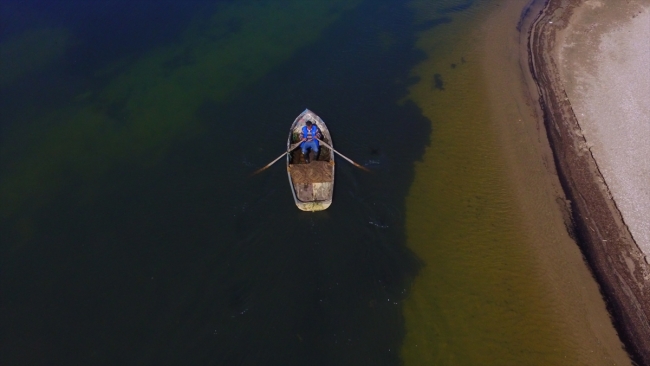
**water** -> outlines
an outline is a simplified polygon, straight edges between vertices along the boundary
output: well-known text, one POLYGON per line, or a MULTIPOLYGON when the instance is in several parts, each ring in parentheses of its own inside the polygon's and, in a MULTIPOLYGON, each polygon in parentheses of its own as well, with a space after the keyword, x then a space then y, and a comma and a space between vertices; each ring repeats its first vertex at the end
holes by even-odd
MULTIPOLYGON (((526 35, 515 28, 525 4, 483 2, 456 16, 454 22, 421 33, 417 44, 429 57, 413 68, 420 81, 410 88, 409 98, 417 103, 434 127, 430 144, 421 161, 415 163, 415 177, 407 201, 406 228, 409 246, 425 264, 418 273, 404 306, 407 333, 402 350, 402 357, 406 364, 630 364, 612 327, 600 329, 596 324, 609 324, 609 318, 597 293, 589 272, 564 227, 557 202, 562 200, 548 163, 550 159, 532 106, 536 102, 524 86, 525 55, 521 64, 516 56, 526 35)), ((414 2, 424 22, 438 15, 426 12, 430 5, 426 2, 414 2)))
MULTIPOLYGON (((447 155, 442 140, 445 120, 433 118, 412 91, 424 82, 429 90, 448 93, 474 76, 470 73, 457 82, 438 69, 433 78, 418 76, 417 69, 429 56, 419 45, 424 30, 436 32, 441 56, 455 50, 448 42, 485 14, 476 3, 464 1, 433 1, 424 8, 401 1, 282 1, 160 2, 4 2, 0 5, 3 66, 0 137, 1 288, 0 359, 3 363, 139 363, 391 364, 424 362, 429 356, 408 351, 418 343, 453 344, 453 352, 493 350, 509 355, 556 354, 548 349, 570 349, 555 327, 544 328, 548 298, 525 302, 539 280, 526 269, 527 254, 508 250, 520 244, 518 220, 510 213, 502 169, 489 167, 500 157, 491 153, 492 139, 465 170, 455 168, 470 152, 447 155), (338 150, 373 170, 369 175, 338 159, 334 203, 327 211, 308 214, 295 209, 282 163, 251 179, 250 173, 283 152, 288 126, 307 107, 325 119, 338 150), (490 239, 507 244, 498 254, 519 284, 495 295, 472 290, 473 276, 499 277, 503 267, 476 260, 476 272, 468 272, 451 260, 458 251, 440 251, 437 262, 420 246, 426 239, 437 244, 470 228, 475 236, 490 231, 490 239), (461 320, 470 312, 465 299, 451 296, 460 287, 491 303, 497 315, 509 310, 508 298, 529 311, 502 334, 489 335, 498 316, 485 321, 479 338, 453 343, 459 334, 471 334, 461 320), (452 187, 457 194, 444 196, 445 185, 437 177, 453 174, 459 182, 477 179, 468 167, 479 168, 479 178, 497 183, 498 190, 452 187), (420 314, 408 310, 414 300, 428 293, 450 303, 421 302, 420 314), (445 278, 450 290, 423 284, 432 269, 445 278), (435 159, 457 159, 421 174, 433 150, 435 159), (483 212, 504 209, 503 226, 492 227, 495 215, 483 212), (430 327, 417 328, 422 314, 434 314, 430 327), (523 336, 529 337, 508 347, 487 347, 523 336), (430 184, 442 184, 434 195, 416 190, 430 184), (418 225, 416 221, 433 215, 440 220, 418 225), (543 338, 541 349, 530 345, 543 338)), ((453 71, 474 60, 458 54, 453 71)), ((457 135, 447 147, 453 150, 466 137, 457 135)), ((464 108, 452 100, 442 111, 464 108)), ((478 96, 464 106, 484 103, 478 96)))

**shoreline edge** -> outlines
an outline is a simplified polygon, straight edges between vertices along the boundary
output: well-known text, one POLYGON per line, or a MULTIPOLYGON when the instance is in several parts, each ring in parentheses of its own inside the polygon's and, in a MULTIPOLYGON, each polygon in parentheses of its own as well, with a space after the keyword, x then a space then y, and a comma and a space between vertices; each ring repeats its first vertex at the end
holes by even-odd
POLYGON ((558 34, 567 26, 574 11, 587 1, 573 0, 566 4, 559 0, 544 0, 545 4, 530 28, 528 35, 528 61, 532 78, 536 84, 543 121, 551 148, 559 179, 567 197, 570 201, 571 215, 577 241, 601 289, 620 336, 632 358, 639 364, 650 365, 650 267, 643 253, 633 238, 606 186, 603 190, 603 176, 588 146, 568 96, 563 84, 555 51, 558 46, 558 34))

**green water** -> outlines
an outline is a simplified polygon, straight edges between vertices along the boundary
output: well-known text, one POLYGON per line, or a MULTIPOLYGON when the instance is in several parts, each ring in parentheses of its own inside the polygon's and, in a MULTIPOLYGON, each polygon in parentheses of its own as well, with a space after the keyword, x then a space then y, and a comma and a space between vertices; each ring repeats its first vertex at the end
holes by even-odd
MULTIPOLYGON (((119 61, 95 72, 95 78, 107 77, 110 81, 100 89, 83 90, 62 108, 46 111, 25 125, 16 127, 11 136, 11 145, 31 144, 34 148, 27 152, 2 182, 2 211, 5 218, 32 197, 47 197, 48 191, 58 189, 63 165, 82 174, 82 179, 92 182, 100 179, 109 167, 126 159, 138 159, 144 164, 154 164, 176 140, 196 135, 200 129, 195 120, 196 111, 202 103, 226 101, 291 57, 297 49, 314 41, 323 30, 347 10, 354 7, 355 2, 344 1, 320 2, 288 1, 269 4, 249 1, 236 4, 230 3, 219 5, 210 18, 193 23, 172 43, 153 50, 124 68, 119 61), (102 159, 102 164, 95 164, 96 159, 102 159)), ((7 54, 16 54, 20 57, 2 80, 10 81, 29 69, 44 66, 30 60, 39 59, 44 63, 62 53, 66 40, 63 30, 42 30, 33 34, 28 33, 6 41, 7 54)), ((3 155, 8 156, 14 152, 4 150, 3 155)))

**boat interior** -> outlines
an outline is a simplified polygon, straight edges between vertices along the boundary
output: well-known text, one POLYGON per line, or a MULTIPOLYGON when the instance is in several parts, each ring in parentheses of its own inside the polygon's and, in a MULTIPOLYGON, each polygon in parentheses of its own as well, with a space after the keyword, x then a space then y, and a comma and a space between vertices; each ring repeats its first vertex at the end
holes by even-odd
MULTIPOLYGON (((328 148, 320 144, 318 157, 315 156, 314 152, 310 151, 310 163, 306 163, 301 150, 299 147, 292 151, 289 157, 289 170, 297 199, 303 202, 325 201, 331 199, 333 184, 333 166, 332 151, 328 148)), ((292 133, 291 142, 292 145, 300 141, 300 131, 303 126, 297 126, 292 133)), ((323 132, 322 140, 329 144, 329 140, 323 132)))
MULTIPOLYGON (((332 154, 330 149, 320 144, 319 147, 320 151, 318 155, 318 159, 315 159, 314 153, 311 150, 309 153, 311 163, 317 161, 330 162, 332 154)), ((289 164, 306 164, 305 160, 300 148, 297 148, 291 152, 290 157, 289 164)), ((294 130, 291 140, 291 145, 292 145, 300 141, 300 127, 295 129, 299 131, 294 130)), ((325 135, 321 138, 325 143, 332 144, 329 140, 325 135)))

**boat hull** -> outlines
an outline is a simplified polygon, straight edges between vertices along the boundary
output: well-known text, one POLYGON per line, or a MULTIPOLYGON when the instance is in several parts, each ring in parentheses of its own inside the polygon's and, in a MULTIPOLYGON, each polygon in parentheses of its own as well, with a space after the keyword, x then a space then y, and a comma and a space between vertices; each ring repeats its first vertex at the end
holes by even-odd
MULTIPOLYGON (((327 209, 332 203, 334 183, 334 152, 321 144, 319 158, 309 163, 305 163, 299 148, 287 154, 287 171, 290 185, 296 206, 302 211, 321 211, 327 209)), ((296 118, 291 126, 287 143, 287 149, 299 141, 299 135, 302 128, 308 120, 315 124, 323 135, 322 140, 333 146, 329 130, 321 118, 310 110, 306 109, 296 118)))

